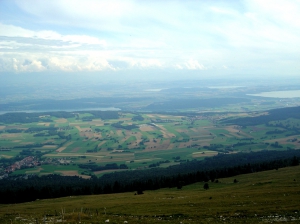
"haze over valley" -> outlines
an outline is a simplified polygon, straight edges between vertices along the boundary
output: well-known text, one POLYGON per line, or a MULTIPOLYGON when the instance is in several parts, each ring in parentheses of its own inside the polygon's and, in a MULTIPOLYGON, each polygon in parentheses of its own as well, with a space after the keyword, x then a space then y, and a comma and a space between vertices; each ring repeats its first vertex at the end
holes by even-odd
POLYGON ((202 223, 233 222, 238 223, 299 222, 300 104, 300 4, 298 0, 179 1, 61 0, 0 0, 0 223, 202 223))

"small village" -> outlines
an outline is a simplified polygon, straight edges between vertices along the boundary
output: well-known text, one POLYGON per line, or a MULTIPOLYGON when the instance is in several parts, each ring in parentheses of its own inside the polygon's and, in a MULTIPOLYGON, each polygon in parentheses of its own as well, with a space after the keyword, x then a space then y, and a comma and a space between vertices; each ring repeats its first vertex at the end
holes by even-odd
POLYGON ((18 161, 13 164, 5 169, 6 174, 7 173, 10 173, 15 171, 19 169, 39 166, 42 164, 33 156, 30 156, 26 157, 20 161, 18 161))
POLYGON ((34 156, 28 156, 23 159, 19 161, 14 162, 13 164, 6 167, 0 167, 0 180, 3 179, 7 178, 9 175, 10 174, 18 170, 23 169, 31 168, 43 165, 44 164, 66 165, 68 165, 73 162, 70 158, 66 158, 52 159, 47 158, 44 160, 39 160, 39 158, 34 156))

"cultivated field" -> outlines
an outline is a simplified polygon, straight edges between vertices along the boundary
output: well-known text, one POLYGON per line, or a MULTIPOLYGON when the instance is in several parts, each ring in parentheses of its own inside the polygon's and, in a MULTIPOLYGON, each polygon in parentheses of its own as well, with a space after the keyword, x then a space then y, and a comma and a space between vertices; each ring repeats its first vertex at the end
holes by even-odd
POLYGON ((0 158, 16 158, 16 156, 34 156, 38 161, 39 168, 24 165, 21 169, 16 169, 11 173, 20 174, 33 173, 37 174, 60 173, 64 175, 81 175, 85 177, 93 175, 101 175, 105 172, 92 171, 79 166, 82 164, 94 164, 100 166, 114 163, 118 165, 124 164, 130 169, 145 169, 160 161, 164 162, 156 166, 166 166, 195 159, 203 159, 208 156, 213 156, 219 153, 234 153, 242 151, 248 152, 274 149, 278 150, 295 149, 300 148, 300 133, 296 131, 300 124, 300 120, 294 118, 278 121, 272 121, 267 124, 263 124, 242 126, 221 122, 223 119, 261 116, 266 113, 219 113, 210 114, 200 113, 172 115, 153 113, 132 113, 118 112, 118 117, 109 119, 96 117, 91 113, 85 112, 67 113, 65 118, 49 114, 41 116, 34 122, 24 122, 0 123, 0 158))

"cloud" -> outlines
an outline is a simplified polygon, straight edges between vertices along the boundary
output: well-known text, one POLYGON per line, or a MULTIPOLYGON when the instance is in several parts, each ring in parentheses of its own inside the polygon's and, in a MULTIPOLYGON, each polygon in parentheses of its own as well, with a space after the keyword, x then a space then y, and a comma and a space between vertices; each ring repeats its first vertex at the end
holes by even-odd
POLYGON ((21 54, 12 54, 7 57, 0 57, 0 71, 2 72, 6 71, 23 72, 30 72, 53 71, 75 72, 80 71, 95 71, 112 70, 116 69, 110 65, 107 60, 102 58, 92 57, 79 57, 56 55, 49 56, 49 55, 36 54, 28 56, 21 54))
POLYGON ((12 25, 8 25, 1 23, 0 24, 0 36, 3 37, 13 37, 32 38, 38 40, 42 39, 43 40, 55 40, 64 42, 69 43, 88 44, 92 44, 104 46, 106 45, 106 42, 95 37, 90 36, 86 35, 63 35, 51 30, 48 30, 34 31, 26 29, 12 25))
POLYGON ((180 64, 176 64, 175 67, 179 69, 197 70, 205 70, 206 68, 196 60, 195 59, 191 59, 185 62, 180 64))
POLYGON ((106 59, 100 55, 94 54, 91 55, 87 54, 77 53, 74 55, 64 52, 63 54, 59 54, 45 55, 41 53, 36 53, 28 55, 25 53, 14 53, 0 54, 0 72, 14 71, 18 73, 23 72, 33 72, 52 71, 75 72, 81 71, 90 72, 110 70, 111 71, 118 71, 124 69, 140 69, 159 68, 163 68, 163 64, 159 60, 155 59, 139 59, 123 58, 118 61, 110 61, 106 59))
POLYGON ((212 73, 217 69, 223 69, 226 64, 227 71, 234 73, 270 71, 297 74, 300 44, 300 1, 293 0, 286 2, 278 0, 266 0, 216 1, 212 3, 207 1, 161 1, 155 0, 151 2, 130 0, 126 1, 115 0, 109 1, 89 0, 85 1, 77 0, 28 1, 17 0, 13 1, 2 1, 9 5, 13 10, 5 12, 5 16, 0 17, 0 66, 1 71, 45 71, 59 70, 64 71, 102 71, 106 69, 119 71, 131 69, 170 69, 208 71, 212 73))
POLYGON ((300 28, 300 13, 299 15, 300 7, 300 2, 297 0, 282 1, 280 0, 266 0, 262 1, 256 0, 247 0, 246 3, 247 7, 252 10, 257 12, 257 14, 269 21, 275 22, 280 26, 291 27, 296 28, 300 28))

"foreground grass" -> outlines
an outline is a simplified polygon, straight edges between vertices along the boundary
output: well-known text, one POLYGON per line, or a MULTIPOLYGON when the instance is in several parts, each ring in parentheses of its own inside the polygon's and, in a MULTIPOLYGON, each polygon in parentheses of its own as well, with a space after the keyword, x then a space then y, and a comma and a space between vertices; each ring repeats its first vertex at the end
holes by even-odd
POLYGON ((184 186, 181 190, 175 189, 163 189, 155 191, 145 191, 143 195, 134 195, 134 192, 117 194, 85 196, 81 196, 44 200, 39 200, 27 203, 8 205, 0 205, 0 223, 103 223, 109 219, 110 223, 223 223, 243 223, 300 222, 300 166, 258 173, 238 176, 230 178, 219 179, 219 183, 209 183, 209 189, 204 191, 203 187, 204 183, 199 183, 188 186, 184 186), (236 183, 232 182, 235 179, 239 181, 236 183))

